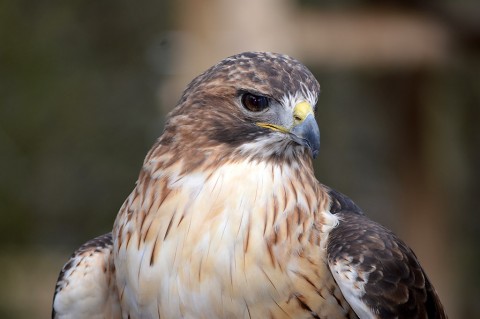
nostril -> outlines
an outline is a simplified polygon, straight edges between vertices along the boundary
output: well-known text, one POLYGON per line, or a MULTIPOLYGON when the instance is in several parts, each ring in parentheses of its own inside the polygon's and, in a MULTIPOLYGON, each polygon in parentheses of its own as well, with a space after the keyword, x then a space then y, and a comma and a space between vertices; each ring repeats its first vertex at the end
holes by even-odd
POLYGON ((296 115, 295 114, 294 119, 295 121, 300 122, 302 121, 301 117, 300 117, 296 115))

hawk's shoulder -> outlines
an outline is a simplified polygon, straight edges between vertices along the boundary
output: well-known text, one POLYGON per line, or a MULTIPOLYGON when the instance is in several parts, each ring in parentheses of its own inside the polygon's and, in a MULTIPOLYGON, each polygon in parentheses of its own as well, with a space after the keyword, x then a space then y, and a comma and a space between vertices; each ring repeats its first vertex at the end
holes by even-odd
POLYGON ((334 189, 324 186, 326 188, 328 195, 330 199, 330 210, 329 208, 330 213, 335 214, 339 213, 350 212, 363 215, 363 212, 360 207, 355 204, 352 200, 343 194, 339 192, 334 189))
POLYGON ((446 318, 443 308, 435 291, 412 250, 390 230, 366 217, 358 206, 350 199, 337 191, 329 189, 328 191, 331 201, 330 211, 338 217, 338 225, 330 232, 327 245, 328 263, 331 271, 344 296, 361 318, 446 318))
POLYGON ((118 299, 115 287, 113 259, 111 257, 111 252, 113 245, 112 238, 112 234, 108 233, 88 241, 75 251, 62 269, 57 280, 53 302, 52 318, 70 318, 74 316, 78 318, 120 318, 120 313, 118 299))

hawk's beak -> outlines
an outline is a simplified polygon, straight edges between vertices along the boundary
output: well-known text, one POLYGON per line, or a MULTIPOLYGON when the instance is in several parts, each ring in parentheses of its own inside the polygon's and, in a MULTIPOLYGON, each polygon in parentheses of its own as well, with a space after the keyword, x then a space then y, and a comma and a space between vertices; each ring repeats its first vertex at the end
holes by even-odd
POLYGON ((315 119, 313 109, 311 105, 308 102, 304 101, 297 104, 294 108, 294 126, 289 132, 298 138, 297 142, 305 146, 309 147, 312 153, 314 159, 318 154, 320 146, 320 134, 318 125, 315 119))
POLYGON ((261 127, 284 133, 289 133, 297 143, 308 147, 311 151, 314 159, 318 154, 320 146, 320 132, 316 121, 314 115, 312 106, 308 102, 304 101, 299 103, 294 107, 293 118, 293 124, 290 129, 279 125, 261 122, 255 124, 261 127))

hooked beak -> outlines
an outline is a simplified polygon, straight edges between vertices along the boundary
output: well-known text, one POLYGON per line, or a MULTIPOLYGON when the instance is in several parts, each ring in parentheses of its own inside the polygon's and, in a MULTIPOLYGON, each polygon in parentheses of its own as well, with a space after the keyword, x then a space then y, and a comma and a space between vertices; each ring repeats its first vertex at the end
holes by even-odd
POLYGON ((315 119, 312 106, 307 101, 302 101, 294 107, 292 128, 288 129, 282 126, 266 123, 258 123, 256 125, 277 131, 291 134, 295 142, 299 144, 307 147, 311 150, 313 158, 316 158, 319 152, 320 144, 320 134, 318 125, 315 119))
POLYGON ((300 102, 295 106, 294 111, 294 119, 295 123, 293 128, 291 131, 292 134, 299 139, 298 143, 309 147, 312 153, 313 158, 316 158, 319 152, 320 144, 320 133, 318 125, 315 119, 312 106, 307 102, 300 102))

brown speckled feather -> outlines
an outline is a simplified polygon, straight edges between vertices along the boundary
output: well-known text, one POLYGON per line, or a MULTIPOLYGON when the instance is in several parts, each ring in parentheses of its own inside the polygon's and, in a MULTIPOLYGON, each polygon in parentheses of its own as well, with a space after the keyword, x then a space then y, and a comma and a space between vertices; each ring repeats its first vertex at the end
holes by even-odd
POLYGON ((333 202, 331 211, 339 218, 339 224, 331 231, 327 245, 328 259, 330 267, 340 285, 342 280, 345 284, 344 294, 349 293, 379 318, 446 318, 445 312, 435 291, 413 252, 407 245, 388 229, 368 219, 351 200, 334 190, 330 190, 329 194, 333 202))
POLYGON ((112 234, 110 233, 92 239, 84 244, 72 254, 69 260, 63 267, 59 275, 56 286, 53 300, 52 319, 73 318, 120 318, 120 307, 116 288, 115 277, 115 270, 111 256, 111 252, 113 245, 112 238, 112 234))

